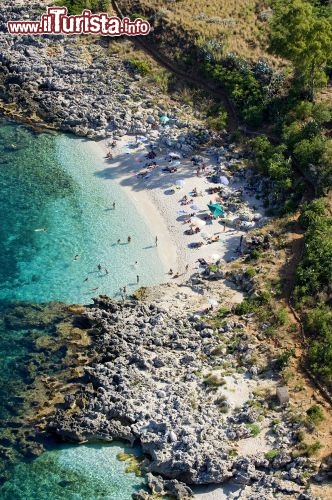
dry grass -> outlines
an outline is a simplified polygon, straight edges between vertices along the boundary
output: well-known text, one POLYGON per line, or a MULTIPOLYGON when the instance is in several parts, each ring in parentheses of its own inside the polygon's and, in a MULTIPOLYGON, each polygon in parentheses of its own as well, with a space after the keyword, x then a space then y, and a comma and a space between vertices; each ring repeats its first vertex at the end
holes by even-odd
MULTIPOLYGON (((225 0, 181 0, 177 1, 153 0, 140 0, 141 6, 151 8, 168 21, 180 25, 187 31, 195 30, 200 33, 201 37, 207 39, 216 39, 222 42, 226 52, 235 52, 247 58, 257 59, 266 56, 267 38, 267 28, 270 11, 266 2, 259 0, 239 0, 232 2, 225 0)), ((126 11, 132 10, 126 0, 126 11)))

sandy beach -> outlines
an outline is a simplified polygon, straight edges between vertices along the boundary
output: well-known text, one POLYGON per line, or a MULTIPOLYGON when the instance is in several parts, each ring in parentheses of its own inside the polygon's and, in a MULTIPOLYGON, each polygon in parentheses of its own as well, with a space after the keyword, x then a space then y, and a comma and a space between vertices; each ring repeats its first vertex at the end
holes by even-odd
MULTIPOLYGON (((185 282, 199 267, 198 259, 203 259, 210 264, 220 261, 229 262, 236 258, 241 236, 247 233, 233 226, 238 214, 225 211, 224 218, 205 219, 210 213, 207 204, 219 202, 218 194, 208 194, 208 188, 215 187, 207 178, 217 166, 215 159, 207 153, 202 152, 202 157, 207 171, 197 174, 197 167, 192 164, 191 157, 178 159, 170 161, 173 150, 153 140, 153 144, 157 147, 155 160, 157 167, 150 170, 144 166, 151 161, 145 158, 151 149, 149 140, 135 142, 135 136, 123 136, 114 148, 110 148, 107 141, 92 143, 97 155, 103 158, 104 169, 103 174, 105 178, 116 180, 135 204, 138 212, 144 217, 153 234, 158 238, 157 246, 161 260, 165 269, 165 281, 185 282), (176 166, 176 172, 170 173, 162 170, 172 165, 176 166), (197 220, 199 232, 190 235, 186 234, 191 228, 195 229, 197 220), (191 201, 187 204, 180 203, 185 195, 191 201), (191 248, 191 244, 203 244, 198 248, 191 248), (111 151, 112 159, 106 158, 107 151, 111 151), (195 188, 199 196, 192 195, 195 188), (173 271, 172 275, 168 274, 169 269, 173 271)), ((225 172, 229 180, 229 186, 221 186, 230 194, 244 188, 245 182, 234 181, 229 173, 225 172)), ((246 195, 245 204, 252 213, 259 208, 256 199, 246 195)))

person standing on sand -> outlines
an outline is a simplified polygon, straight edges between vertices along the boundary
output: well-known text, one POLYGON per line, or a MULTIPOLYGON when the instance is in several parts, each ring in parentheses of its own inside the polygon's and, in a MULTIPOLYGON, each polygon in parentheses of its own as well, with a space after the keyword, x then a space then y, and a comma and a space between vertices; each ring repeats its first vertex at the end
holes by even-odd
POLYGON ((137 275, 136 279, 137 277, 137 285, 139 283, 140 279, 139 275, 137 275))
POLYGON ((155 240, 155 245, 157 248, 158 244, 158 238, 156 235, 155 240))
POLYGON ((129 244, 131 241, 131 236, 128 236, 127 241, 129 244))
POLYGON ((117 244, 120 244, 121 242, 121 240, 119 238, 117 241, 117 244))
POLYGON ((185 267, 185 271, 188 272, 189 268, 189 267, 188 263, 185 267))
POLYGON ((115 206, 116 206, 115 202, 113 202, 113 210, 115 210, 115 206))
POLYGON ((102 268, 100 264, 97 265, 99 266, 97 266, 99 271, 101 271, 102 268))

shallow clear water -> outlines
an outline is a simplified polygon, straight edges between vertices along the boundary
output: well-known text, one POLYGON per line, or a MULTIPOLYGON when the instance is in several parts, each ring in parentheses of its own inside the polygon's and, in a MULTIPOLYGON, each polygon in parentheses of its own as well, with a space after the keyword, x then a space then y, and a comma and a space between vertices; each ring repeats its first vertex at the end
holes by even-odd
POLYGON ((46 452, 30 463, 21 463, 16 466, 13 477, 0 488, 0 500, 119 500, 129 500, 133 492, 142 488, 143 480, 132 473, 126 473, 126 462, 121 462, 115 457, 118 453, 124 451, 137 454, 137 450, 127 449, 118 444, 104 445, 87 444, 73 447, 66 444, 56 450, 46 452))
POLYGON ((26 300, 36 302, 59 300, 67 302, 90 303, 92 295, 105 294, 115 296, 121 287, 126 286, 128 291, 137 288, 136 275, 140 276, 140 286, 160 282, 164 275, 164 270, 153 243, 154 238, 144 220, 137 213, 133 204, 115 182, 98 175, 105 167, 103 159, 96 156, 88 141, 64 135, 51 136, 45 134, 34 136, 22 127, 7 124, 0 129, 0 152, 1 156, 0 183, 0 299, 26 300), (129 235, 132 239, 131 244, 126 243, 129 235), (113 200, 117 208, 112 209, 113 200), (123 243, 117 244, 119 238, 123 243))
MULTIPOLYGON (((90 303, 92 297, 99 294, 116 295, 120 287, 126 286, 129 293, 137 287, 135 276, 140 275, 140 286, 161 282, 165 273, 154 244, 154 237, 144 221, 137 213, 133 204, 114 181, 103 177, 104 164, 87 141, 64 135, 34 134, 21 126, 4 121, 0 123, 0 316, 11 301, 18 301, 12 308, 19 308, 19 301, 40 303, 58 300, 67 303, 90 303), (126 243, 129 235, 132 239, 131 244, 126 243), (111 209, 115 200, 116 210, 111 209), (119 238, 123 244, 116 243, 119 238)), ((0 498, 21 500, 72 499, 89 500, 101 498, 115 500, 130 499, 133 491, 142 481, 133 475, 124 473, 126 465, 116 459, 117 449, 111 446, 63 446, 47 452, 31 462, 22 461, 17 464, 11 478, 0 487, 0 498)), ((8 327, 5 318, 0 327, 0 427, 5 427, 10 420, 14 421, 19 411, 22 393, 30 381, 25 368, 34 347, 34 335, 43 335, 42 328, 22 330, 8 327)), ((10 453, 10 445, 5 438, 0 444, 1 452, 10 453)), ((43 355, 42 350, 38 355, 37 372, 43 355)))

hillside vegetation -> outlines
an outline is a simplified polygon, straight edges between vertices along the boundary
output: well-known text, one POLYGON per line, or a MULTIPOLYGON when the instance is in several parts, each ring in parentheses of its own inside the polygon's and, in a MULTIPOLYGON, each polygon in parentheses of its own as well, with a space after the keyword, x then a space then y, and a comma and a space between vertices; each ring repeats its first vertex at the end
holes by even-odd
MULTIPOLYGON (((332 357, 331 268, 332 236, 331 201, 328 195, 332 182, 332 140, 331 135, 332 109, 328 91, 322 100, 320 91, 327 88, 332 74, 332 8, 329 2, 315 0, 267 1, 242 0, 238 2, 186 0, 164 2, 160 0, 120 0, 119 5, 126 15, 143 15, 150 20, 153 27, 151 38, 154 48, 175 64, 193 74, 200 74, 226 91, 247 134, 254 128, 256 137, 246 141, 254 163, 259 172, 271 179, 271 189, 265 205, 271 214, 284 215, 301 211, 300 222, 305 232, 302 243, 303 252, 298 256, 300 261, 296 274, 293 304, 301 316, 307 341, 306 350, 308 367, 328 386, 332 383, 332 357), (311 203, 302 203, 311 199, 311 203)), ((208 124, 215 126, 218 119, 218 115, 209 118, 208 124)))
MULTIPOLYGON (((197 41, 202 44, 209 43, 220 44, 220 49, 225 52, 234 52, 244 57, 257 59, 264 55, 267 45, 267 33, 266 26, 271 15, 271 10, 267 2, 256 0, 239 0, 235 2, 230 2, 226 0, 181 0, 177 1, 149 0, 143 0, 139 2, 140 8, 146 8, 154 10, 157 16, 164 19, 168 23, 181 26, 185 30, 192 33, 197 37, 197 41)), ((123 4, 128 3, 123 1, 119 4, 123 4)), ((134 2, 133 7, 138 4, 134 2)))

